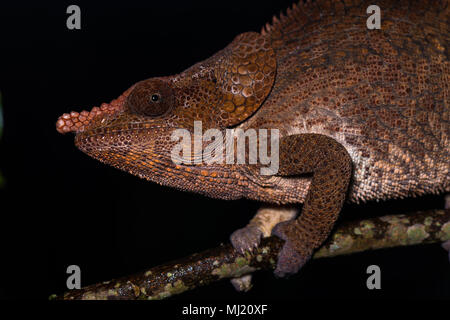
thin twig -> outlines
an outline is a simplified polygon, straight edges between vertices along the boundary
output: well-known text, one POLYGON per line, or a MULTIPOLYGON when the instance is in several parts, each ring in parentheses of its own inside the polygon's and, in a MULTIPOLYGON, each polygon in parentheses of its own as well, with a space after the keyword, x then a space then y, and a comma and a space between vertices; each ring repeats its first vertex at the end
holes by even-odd
MULTIPOLYGON (((241 254, 234 250, 229 244, 195 254, 177 261, 155 267, 140 273, 122 278, 88 286, 79 290, 71 290, 60 296, 53 295, 51 299, 63 299, 67 300, 82 299, 162 299, 226 278, 233 278, 259 270, 275 268, 278 253, 282 246, 283 241, 275 237, 270 237, 262 240, 260 246, 252 252, 241 254)), ((331 257, 375 249, 439 242, 450 240, 450 210, 434 210, 430 211, 419 212, 408 215, 394 215, 344 223, 338 226, 325 244, 314 254, 313 258, 331 257)))

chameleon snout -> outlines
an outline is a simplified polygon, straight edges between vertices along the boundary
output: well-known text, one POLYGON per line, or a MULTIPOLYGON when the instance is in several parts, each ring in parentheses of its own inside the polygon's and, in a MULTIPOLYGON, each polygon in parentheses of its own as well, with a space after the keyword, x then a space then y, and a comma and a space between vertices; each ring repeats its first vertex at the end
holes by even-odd
POLYGON ((59 117, 56 123, 56 129, 58 132, 63 134, 71 132, 78 133, 82 132, 92 123, 94 119, 96 120, 100 117, 104 117, 109 115, 113 115, 124 108, 125 102, 128 96, 134 87, 134 85, 121 95, 116 99, 113 100, 109 103, 102 103, 99 107, 95 106, 89 111, 84 110, 80 112, 73 111, 69 113, 65 113, 59 117))

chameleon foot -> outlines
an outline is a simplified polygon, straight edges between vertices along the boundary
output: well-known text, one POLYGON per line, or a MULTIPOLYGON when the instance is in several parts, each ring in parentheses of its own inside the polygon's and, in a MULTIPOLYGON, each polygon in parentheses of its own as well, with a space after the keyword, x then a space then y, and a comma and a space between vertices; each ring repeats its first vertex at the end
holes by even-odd
POLYGON ((276 277, 280 278, 292 275, 297 273, 309 259, 312 253, 307 253, 300 249, 304 246, 299 246, 298 240, 295 242, 290 239, 298 239, 298 237, 293 237, 293 234, 300 232, 292 221, 286 221, 280 223, 276 225, 272 231, 272 234, 286 241, 278 255, 277 265, 274 273, 276 277))
MULTIPOLYGON (((242 253, 246 251, 250 251, 257 247, 259 244, 263 234, 257 226, 250 225, 241 229, 236 230, 230 237, 230 241, 235 249, 242 253)), ((230 280, 231 283, 236 290, 242 292, 246 292, 250 290, 252 286, 252 281, 251 283, 252 276, 249 274, 238 278, 234 278, 230 280)))
POLYGON ((230 236, 230 240, 234 248, 238 251, 242 253, 246 251, 251 251, 259 245, 262 235, 262 233, 258 227, 250 225, 248 226, 237 230, 230 236))

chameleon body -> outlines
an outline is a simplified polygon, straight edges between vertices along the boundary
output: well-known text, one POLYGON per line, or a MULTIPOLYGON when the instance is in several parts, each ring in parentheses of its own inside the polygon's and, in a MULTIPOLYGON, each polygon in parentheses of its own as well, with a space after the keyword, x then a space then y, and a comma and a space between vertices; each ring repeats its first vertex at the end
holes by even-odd
POLYGON ((248 32, 237 36, 231 44, 210 58, 176 75, 145 80, 134 85, 113 101, 87 111, 65 114, 57 120, 58 132, 76 132, 76 146, 92 157, 138 176, 158 183, 223 199, 247 198, 278 205, 273 207, 279 214, 269 215, 267 210, 256 216, 248 226, 235 232, 230 239, 236 248, 243 250, 257 245, 260 237, 272 233, 286 240, 274 274, 281 276, 295 273, 327 237, 345 200, 352 202, 398 198, 450 191, 449 28, 449 1, 377 1, 381 11, 381 29, 369 30, 366 25, 369 0, 318 1, 295 4, 259 32, 248 32), (175 142, 170 139, 174 129, 183 128, 192 131, 194 120, 202 121, 203 129, 216 128, 222 131, 228 128, 280 129, 279 165, 279 173, 269 176, 260 175, 257 165, 215 164, 176 165, 169 156, 175 142), (298 218, 282 209, 282 205, 305 203, 298 218))

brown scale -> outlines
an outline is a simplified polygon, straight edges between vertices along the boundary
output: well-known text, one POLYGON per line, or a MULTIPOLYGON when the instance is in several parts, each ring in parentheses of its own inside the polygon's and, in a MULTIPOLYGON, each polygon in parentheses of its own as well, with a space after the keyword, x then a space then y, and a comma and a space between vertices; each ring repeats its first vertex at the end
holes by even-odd
MULTIPOLYGON (((62 133, 76 132, 76 146, 96 159, 154 182, 223 199, 247 198, 277 204, 306 203, 298 220, 279 223, 273 232, 286 240, 276 272, 279 276, 296 272, 329 233, 346 196, 348 201, 379 200, 450 191, 450 164, 449 57, 448 46, 450 42, 448 1, 377 1, 381 10, 381 30, 367 30, 366 25, 366 8, 373 3, 366 0, 318 1, 295 4, 271 23, 263 27, 261 33, 249 32, 239 35, 223 50, 177 75, 145 80, 131 87, 115 100, 88 111, 66 113, 57 120, 57 130, 62 133), (173 129, 184 128, 192 132, 195 120, 202 120, 203 129, 216 128, 223 132, 227 128, 280 129, 280 173, 274 176, 260 176, 258 166, 218 164, 173 164, 169 154, 176 142, 170 140, 173 129)), ((237 248, 244 249, 252 245, 242 239, 259 239, 262 231, 252 226, 240 230, 232 240, 237 248)))

